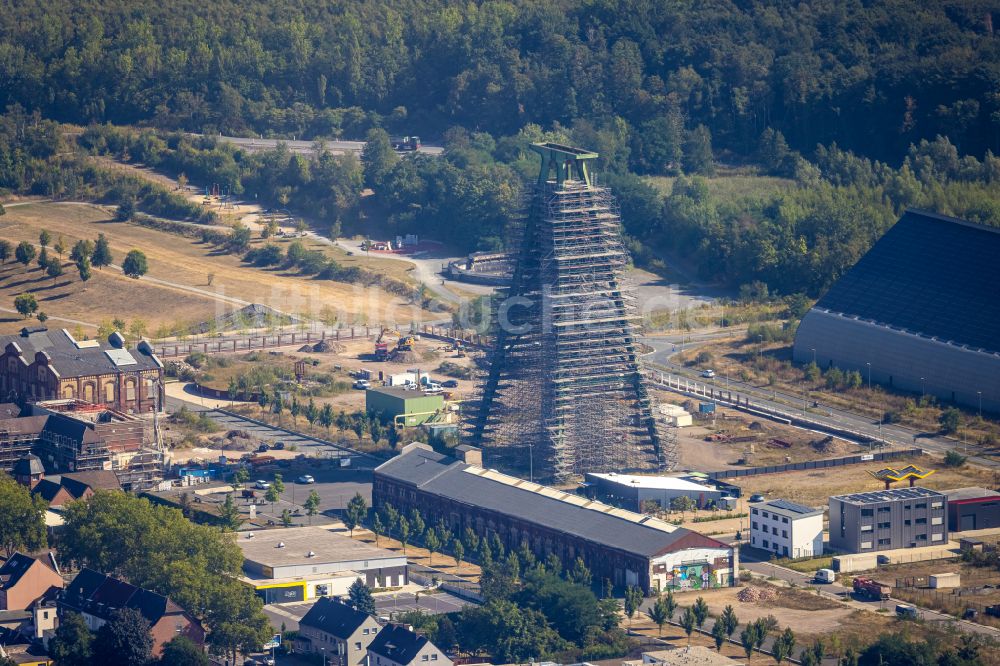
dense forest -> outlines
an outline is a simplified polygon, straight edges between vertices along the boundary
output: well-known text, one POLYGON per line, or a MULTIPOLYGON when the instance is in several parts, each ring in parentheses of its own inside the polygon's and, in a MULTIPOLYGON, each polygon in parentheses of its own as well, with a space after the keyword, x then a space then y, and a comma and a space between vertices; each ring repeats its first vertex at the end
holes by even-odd
POLYGON ((526 124, 573 126, 582 122, 628 132, 634 170, 657 172, 671 165, 661 162, 662 143, 703 125, 718 147, 739 154, 750 154, 764 128, 781 130, 792 148, 805 151, 833 143, 871 158, 897 163, 910 144, 944 134, 964 153, 1000 152, 1000 46, 993 30, 1000 11, 992 0, 863 0, 663 2, 659 0, 527 0, 456 3, 446 0, 374 0, 362 3, 324 0, 137 3, 115 0, 7 2, 0 14, 0 109, 16 103, 56 120, 80 123, 152 124, 163 128, 310 137, 361 137, 372 125, 435 136, 454 124, 500 136, 514 134, 526 124))
POLYGON ((618 196, 630 250, 637 264, 659 270, 667 256, 699 278, 735 287, 760 280, 773 292, 818 295, 858 259, 909 205, 998 226, 1000 210, 1000 46, 992 24, 1000 9, 989 0, 753 2, 718 0, 703 2, 521 0, 516 2, 318 2, 127 3, 120 0, 87 0, 74 3, 6 2, 0 22, 0 107, 8 110, 0 126, 0 190, 133 203, 144 213, 201 220, 179 200, 97 170, 85 153, 138 162, 305 215, 321 232, 376 234, 414 233, 444 239, 460 251, 505 247, 509 219, 521 201, 521 183, 538 169, 529 142, 550 139, 599 151, 599 176, 618 196), (370 140, 362 159, 321 151, 311 158, 279 149, 253 154, 182 130, 322 139, 343 137, 370 140), (443 158, 396 155, 388 144, 388 131, 433 137, 446 147, 443 158), (716 186, 734 173, 765 175, 781 185, 730 191, 716 186), (57 126, 41 118, 85 126, 74 142, 60 145, 57 126), (671 176, 669 188, 653 177, 671 176))

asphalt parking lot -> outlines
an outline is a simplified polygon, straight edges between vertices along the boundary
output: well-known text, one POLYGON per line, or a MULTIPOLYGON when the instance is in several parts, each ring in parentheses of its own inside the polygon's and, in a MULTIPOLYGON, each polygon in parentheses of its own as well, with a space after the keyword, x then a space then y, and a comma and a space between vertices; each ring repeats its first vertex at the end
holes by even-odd
MULTIPOLYGON (((284 509, 294 512, 298 509, 301 513, 295 517, 295 525, 311 524, 302 506, 312 490, 320 496, 319 514, 312 517, 312 524, 317 525, 325 524, 338 520, 348 503, 359 492, 370 506, 372 486, 370 471, 333 468, 312 463, 295 461, 291 467, 257 471, 250 479, 246 487, 255 491, 258 517, 278 522, 284 509), (276 473, 281 474, 285 489, 280 500, 272 506, 264 500, 265 491, 252 488, 257 480, 272 482, 276 473), (295 479, 304 474, 312 475, 317 482, 311 484, 300 484, 295 479)), ((248 513, 249 500, 241 498, 238 492, 235 497, 244 513, 248 513)))

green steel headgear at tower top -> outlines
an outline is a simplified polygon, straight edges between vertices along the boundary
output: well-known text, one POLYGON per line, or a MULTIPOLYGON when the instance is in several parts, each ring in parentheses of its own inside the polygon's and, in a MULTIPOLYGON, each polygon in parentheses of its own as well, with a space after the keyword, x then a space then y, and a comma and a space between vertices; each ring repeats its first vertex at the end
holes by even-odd
POLYGON ((554 143, 535 143, 530 145, 531 149, 541 155, 542 161, 539 176, 539 184, 543 185, 548 181, 551 171, 555 171, 557 185, 561 185, 567 180, 574 180, 584 182, 587 186, 591 186, 590 175, 587 162, 598 158, 598 153, 554 143))

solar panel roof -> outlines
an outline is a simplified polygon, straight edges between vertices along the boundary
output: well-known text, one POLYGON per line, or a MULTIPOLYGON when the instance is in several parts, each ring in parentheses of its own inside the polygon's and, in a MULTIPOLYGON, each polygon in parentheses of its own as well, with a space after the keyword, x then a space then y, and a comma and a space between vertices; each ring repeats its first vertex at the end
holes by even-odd
POLYGON ((921 211, 908 210, 901 218, 817 303, 817 308, 852 316, 961 345, 1000 352, 1000 298, 996 298, 996 286, 1000 281, 1000 229, 921 211))
POLYGON ((854 504, 870 504, 912 499, 939 497, 945 497, 944 493, 921 487, 909 487, 907 488, 897 488, 888 490, 858 493, 836 496, 831 498, 854 504))

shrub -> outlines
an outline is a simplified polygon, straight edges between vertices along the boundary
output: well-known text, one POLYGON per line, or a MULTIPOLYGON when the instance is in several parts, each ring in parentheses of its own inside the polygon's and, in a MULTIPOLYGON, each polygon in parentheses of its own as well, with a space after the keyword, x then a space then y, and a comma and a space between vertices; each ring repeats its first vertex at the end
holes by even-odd
POLYGON ((944 456, 943 463, 945 467, 955 468, 962 467, 968 459, 954 450, 948 450, 944 456))
POLYGON ((949 434, 955 433, 959 428, 961 420, 961 414, 957 408, 949 408, 942 413, 939 418, 939 422, 944 433, 949 434))

